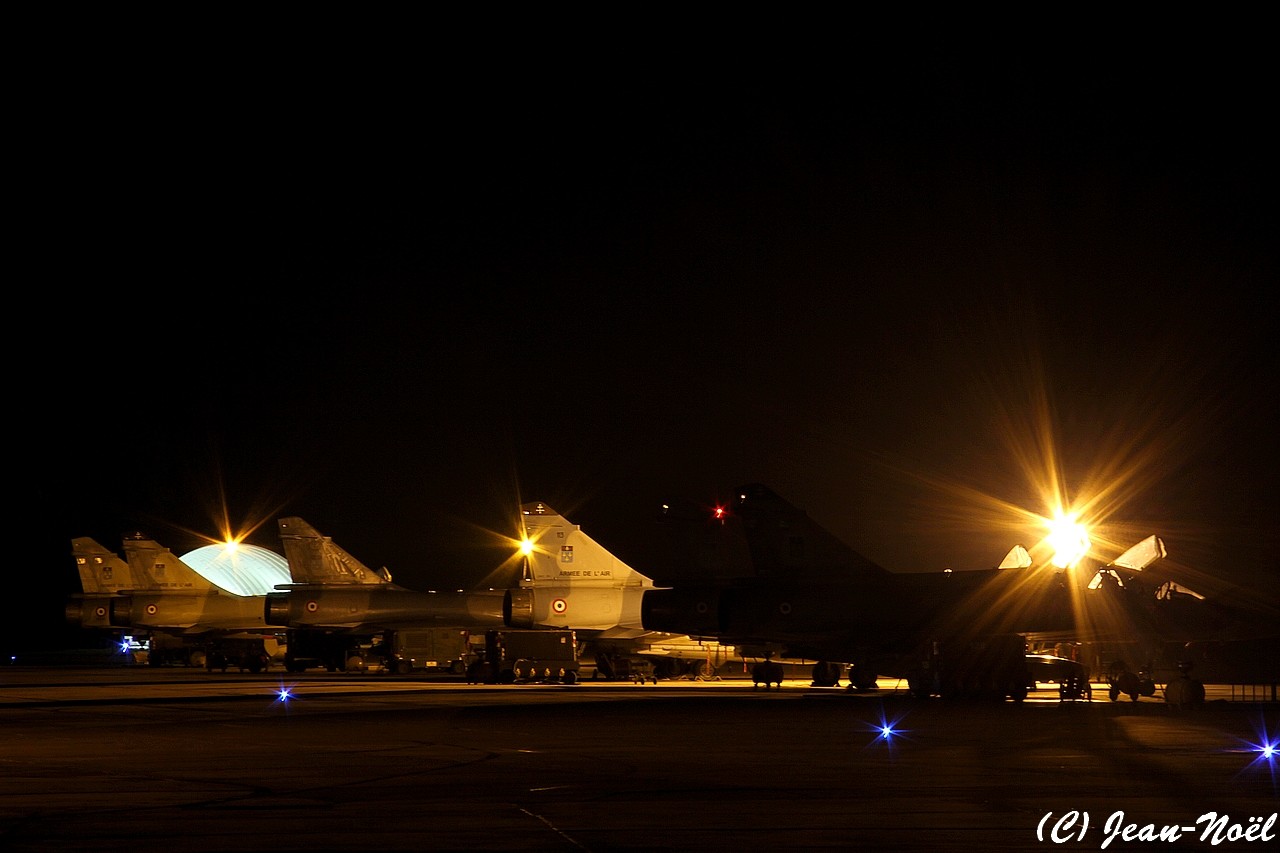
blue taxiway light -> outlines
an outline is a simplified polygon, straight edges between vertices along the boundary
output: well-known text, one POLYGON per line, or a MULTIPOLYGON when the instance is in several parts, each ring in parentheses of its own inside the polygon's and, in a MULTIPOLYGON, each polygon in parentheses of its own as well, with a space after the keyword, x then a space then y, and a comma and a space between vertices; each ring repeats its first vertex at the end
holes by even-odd
POLYGON ((900 728, 901 717, 891 719, 885 715, 882 708, 878 721, 866 723, 867 729, 875 734, 871 743, 883 743, 891 747, 900 740, 906 737, 907 730, 900 728))

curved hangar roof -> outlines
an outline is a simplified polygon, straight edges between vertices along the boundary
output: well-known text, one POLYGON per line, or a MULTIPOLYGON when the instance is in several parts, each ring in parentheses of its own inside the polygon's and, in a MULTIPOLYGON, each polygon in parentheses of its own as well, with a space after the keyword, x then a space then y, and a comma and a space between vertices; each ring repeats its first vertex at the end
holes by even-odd
POLYGON ((272 591, 277 584, 290 584, 292 580, 286 558, 266 548, 241 543, 232 549, 220 544, 204 546, 183 555, 180 559, 208 580, 231 593, 246 596, 264 595, 272 591))

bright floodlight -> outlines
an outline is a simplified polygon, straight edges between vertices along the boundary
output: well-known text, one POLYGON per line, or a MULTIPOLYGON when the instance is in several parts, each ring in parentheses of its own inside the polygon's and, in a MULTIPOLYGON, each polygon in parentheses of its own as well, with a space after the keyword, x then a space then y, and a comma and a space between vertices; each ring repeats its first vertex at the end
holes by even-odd
POLYGON ((533 541, 526 537, 520 542, 520 553, 525 556, 528 556, 534 552, 534 545, 533 541))
POLYGON ((1054 552, 1051 562, 1056 567, 1065 569, 1073 567, 1088 553, 1091 543, 1084 525, 1078 522, 1075 515, 1061 516, 1049 523, 1050 532, 1046 540, 1054 552))

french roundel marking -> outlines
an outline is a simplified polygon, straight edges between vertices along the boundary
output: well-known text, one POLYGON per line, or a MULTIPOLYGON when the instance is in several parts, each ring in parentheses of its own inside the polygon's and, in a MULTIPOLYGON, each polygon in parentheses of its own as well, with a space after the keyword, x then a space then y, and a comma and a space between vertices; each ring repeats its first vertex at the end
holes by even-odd
POLYGON ((567 608, 567 603, 565 599, 561 598, 555 598, 552 603, 552 610, 558 614, 562 614, 566 612, 567 608))
POLYGON ((781 614, 785 615, 789 615, 792 610, 792 605, 788 602, 782 602, 779 606, 779 610, 781 614))
POLYGON ((314 613, 318 608, 317 602, 313 600, 307 602, 306 607, 307 611, 314 613))
POLYGON ((695 606, 695 611, 699 614, 706 614, 708 610, 708 605, 704 602, 698 602, 695 606))
POLYGON ((105 608, 101 606, 96 608, 95 613, 99 617, 104 616, 106 612, 105 608))
POLYGON ((152 604, 147 606, 146 610, 149 615, 155 615, 157 611, 156 605, 152 604))

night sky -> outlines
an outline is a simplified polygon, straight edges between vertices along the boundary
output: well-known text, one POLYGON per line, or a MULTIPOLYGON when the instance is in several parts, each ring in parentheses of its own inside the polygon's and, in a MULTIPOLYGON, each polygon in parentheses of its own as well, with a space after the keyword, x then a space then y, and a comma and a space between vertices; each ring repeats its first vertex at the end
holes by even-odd
POLYGON ((1112 62, 841 62, 739 72, 709 64, 674 75, 640 63, 531 62, 484 54, 467 66, 396 53, 362 65, 318 48, 303 61, 183 62, 177 49, 163 69, 130 55, 80 78, 31 138, 40 185, 24 229, 41 258, 25 275, 34 306, 9 315, 35 348, 15 364, 19 521, 19 590, 30 591, 32 624, 61 620, 62 599, 77 587, 69 540, 87 535, 118 551, 123 532, 140 529, 180 554, 231 527, 261 526, 249 541, 279 550, 275 519, 299 514, 365 563, 418 590, 489 584, 508 552, 489 531, 511 535, 519 503, 542 499, 642 572, 654 557, 648 538, 662 500, 724 501, 741 484, 763 481, 866 556, 895 571, 991 568, 1013 544, 1035 544, 1055 493, 1095 525, 1095 556, 1104 563, 1152 532, 1165 539, 1172 572, 1193 589, 1237 599, 1280 600, 1276 484, 1275 140, 1269 117, 1275 75, 1261 60, 1112 62))

